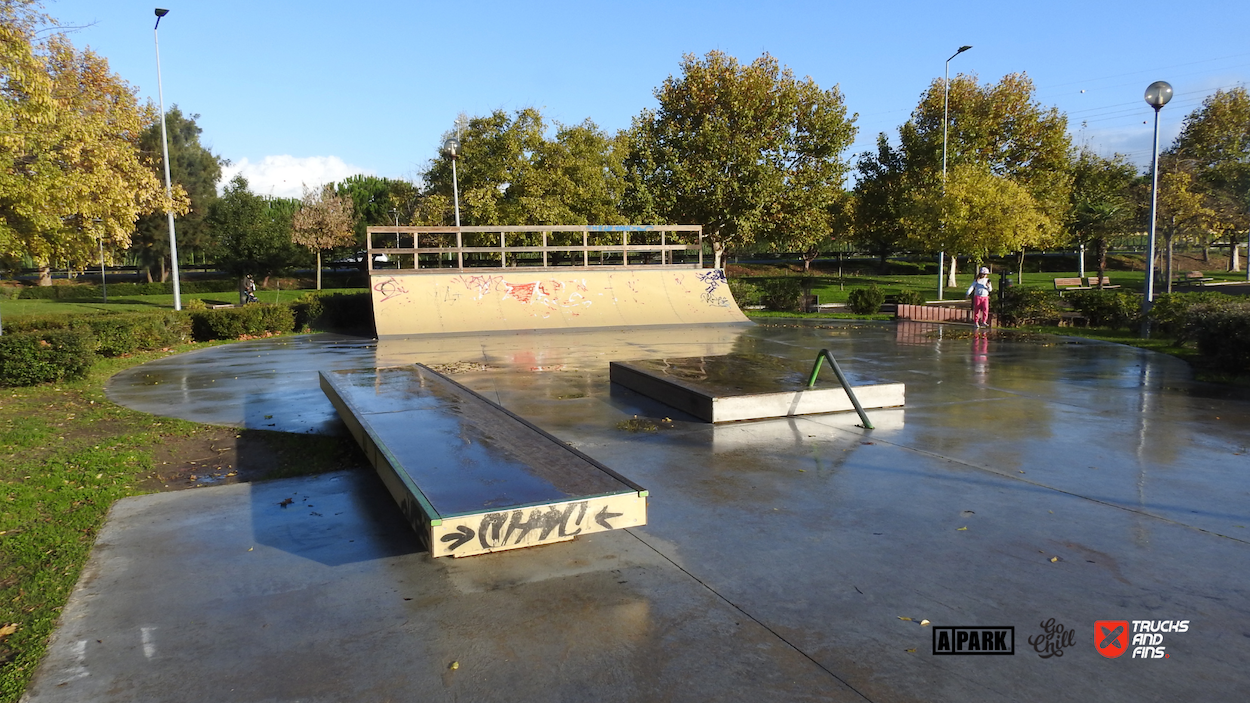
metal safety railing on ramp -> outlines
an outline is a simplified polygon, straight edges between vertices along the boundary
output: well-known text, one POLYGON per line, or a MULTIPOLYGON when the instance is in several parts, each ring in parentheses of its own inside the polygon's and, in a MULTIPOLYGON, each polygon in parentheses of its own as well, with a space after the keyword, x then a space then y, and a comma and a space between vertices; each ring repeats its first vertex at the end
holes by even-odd
POLYGON ((455 269, 571 266, 662 267, 703 268, 702 225, 547 225, 543 226, 494 226, 450 227, 378 226, 368 228, 367 260, 370 273, 446 272, 448 267, 455 269))
POLYGON ((835 359, 828 349, 821 349, 816 358, 807 385, 808 389, 814 387, 823 362, 826 358, 859 416, 865 429, 875 429, 849 383, 849 382, 835 359))

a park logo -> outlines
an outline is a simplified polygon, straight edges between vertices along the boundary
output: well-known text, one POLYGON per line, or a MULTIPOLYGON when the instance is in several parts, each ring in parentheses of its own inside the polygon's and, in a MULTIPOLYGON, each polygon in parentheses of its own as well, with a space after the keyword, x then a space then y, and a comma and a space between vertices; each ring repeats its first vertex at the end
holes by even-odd
POLYGON ((1134 620, 1130 621, 1095 621, 1094 643, 1098 652, 1109 659, 1119 657, 1132 648, 1131 658, 1169 659, 1170 655, 1163 644, 1166 635, 1188 632, 1189 620, 1134 620), (1131 643, 1129 637, 1131 631, 1132 636, 1131 643))
POLYGON ((1014 655, 1014 627, 933 627, 933 655, 1014 655))
POLYGON ((1094 625, 1094 641, 1098 653, 1107 658, 1117 658, 1126 652, 1128 644, 1129 623, 1125 621, 1096 621, 1094 625))

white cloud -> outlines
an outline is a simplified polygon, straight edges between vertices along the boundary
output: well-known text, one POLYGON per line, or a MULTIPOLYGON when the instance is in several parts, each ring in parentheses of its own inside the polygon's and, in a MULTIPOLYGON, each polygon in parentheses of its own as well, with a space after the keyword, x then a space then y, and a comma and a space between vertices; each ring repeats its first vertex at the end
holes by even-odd
POLYGON ((223 169, 219 187, 224 188, 238 173, 247 179, 251 191, 257 194, 297 198, 302 196, 304 185, 314 189, 328 182, 338 181, 356 174, 375 175, 372 170, 350 165, 335 156, 316 156, 299 158, 288 155, 265 156, 258 164, 244 158, 223 169))

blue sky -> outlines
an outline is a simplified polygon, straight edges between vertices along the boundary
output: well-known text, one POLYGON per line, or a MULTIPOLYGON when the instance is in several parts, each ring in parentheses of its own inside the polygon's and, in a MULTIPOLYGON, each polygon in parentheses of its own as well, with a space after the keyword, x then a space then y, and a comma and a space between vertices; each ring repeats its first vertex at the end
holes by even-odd
POLYGON ((1184 117, 1213 91, 1250 82, 1250 2, 1058 1, 1044 3, 962 2, 655 2, 398 2, 348 3, 311 0, 52 0, 45 9, 68 26, 85 26, 70 33, 74 45, 94 49, 145 98, 157 99, 153 30, 155 6, 171 10, 159 26, 165 103, 199 115, 205 144, 248 176, 256 192, 298 196, 301 181, 311 186, 359 172, 416 180, 459 113, 484 114, 496 109, 539 108, 549 120, 572 124, 589 118, 609 131, 625 128, 643 108, 655 106, 653 89, 678 69, 683 54, 722 50, 747 63, 767 51, 800 76, 810 76, 824 88, 839 83, 850 111, 859 114, 855 153, 871 148, 881 130, 894 135, 931 81, 942 76, 945 60, 963 43, 975 47, 951 61, 951 74, 975 73, 985 82, 1022 70, 1034 78, 1038 100, 1066 112, 1074 139, 1106 155, 1124 152, 1141 165, 1149 162, 1152 113, 1141 97, 1154 79, 1172 82, 1177 96, 1163 111, 1163 142, 1175 136, 1184 117))

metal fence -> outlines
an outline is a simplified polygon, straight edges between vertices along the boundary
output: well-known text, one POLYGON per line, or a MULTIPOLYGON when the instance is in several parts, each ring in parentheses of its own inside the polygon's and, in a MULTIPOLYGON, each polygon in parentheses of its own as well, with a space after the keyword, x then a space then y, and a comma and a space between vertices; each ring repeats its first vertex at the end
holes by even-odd
POLYGON ((703 268, 703 238, 701 225, 636 225, 602 226, 572 225, 568 226, 515 226, 449 227, 376 226, 367 228, 367 259, 369 272, 384 271, 434 272, 470 268, 536 268, 610 266, 703 268))

